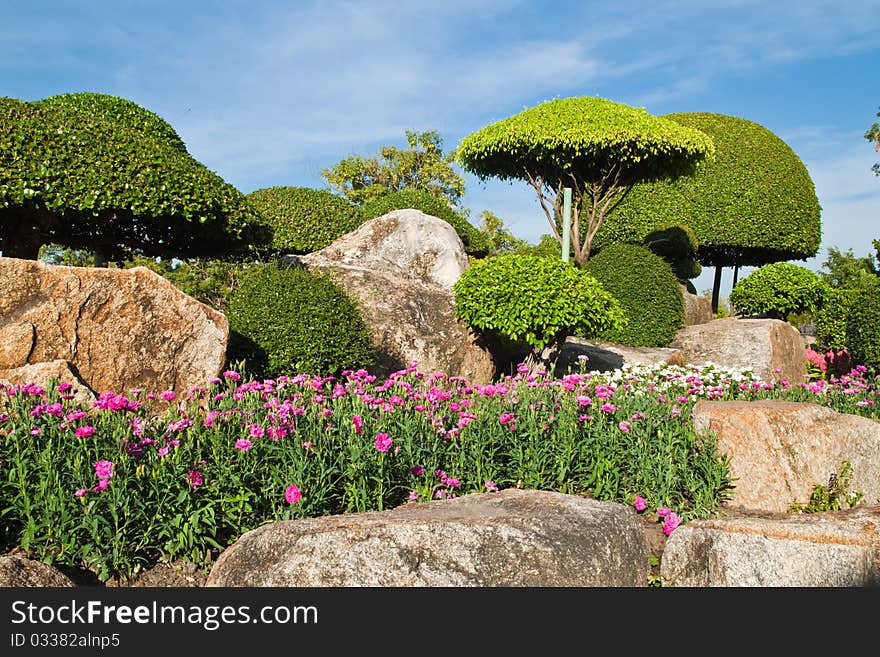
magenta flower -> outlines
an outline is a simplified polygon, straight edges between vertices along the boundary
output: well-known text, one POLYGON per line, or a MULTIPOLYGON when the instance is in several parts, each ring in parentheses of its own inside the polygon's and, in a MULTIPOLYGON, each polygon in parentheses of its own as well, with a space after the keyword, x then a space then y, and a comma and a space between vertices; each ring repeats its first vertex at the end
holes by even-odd
POLYGON ((223 372, 223 377, 230 380, 239 381, 241 378, 240 374, 232 370, 228 370, 223 372))
POLYGON ((189 483, 193 490, 197 489, 199 486, 203 485, 203 477, 202 473, 198 470, 189 470, 187 474, 187 479, 189 483))
POLYGON ((355 415, 351 418, 354 425, 356 434, 360 434, 364 423, 362 418, 358 415, 355 415))
POLYGON ((408 497, 408 501, 414 501, 418 500, 419 494, 415 491, 411 491, 408 497))
POLYGON ((164 447, 159 448, 157 452, 157 453, 159 457, 163 457, 167 456, 170 452, 170 448, 166 446, 162 446, 164 447))
POLYGON ((387 452, 391 447, 393 442, 391 438, 385 433, 378 433, 375 440, 375 445, 376 449, 380 452, 387 452))
POLYGON ((668 516, 669 512, 670 514, 672 510, 666 507, 659 507, 656 512, 657 516, 660 517, 664 517, 668 516))
POLYGON ((420 476, 425 473, 425 468, 421 466, 413 466, 410 470, 413 475, 416 476, 420 476))
POLYGON ((616 408, 613 404, 606 402, 600 407, 600 411, 608 413, 613 412, 617 409, 616 408))
POLYGON ((670 511, 667 515, 664 522, 663 527, 664 534, 668 536, 681 524, 681 520, 676 513, 670 511))
POLYGON ((502 413, 499 417, 499 422, 501 425, 505 425, 514 420, 516 415, 512 413, 502 413))
POLYGON ((265 432, 264 428, 260 425, 256 424, 252 424, 249 429, 251 438, 261 438, 264 436, 265 432))
POLYGON ((302 495, 301 491, 297 485, 291 485, 286 488, 285 493, 285 499, 287 503, 291 505, 296 504, 301 500, 302 495))
POLYGON ((75 434, 77 438, 85 438, 91 436, 95 433, 95 428, 90 425, 84 425, 77 428, 75 434))
POLYGON ((106 490, 109 486, 109 479, 101 479, 96 486, 93 487, 93 492, 100 492, 106 490))
POLYGON ((95 472, 98 478, 102 480, 110 478, 114 476, 114 462, 106 460, 102 460, 94 463, 95 472))
POLYGON ((457 478, 451 477, 447 477, 444 483, 448 486, 452 488, 456 488, 460 487, 461 483, 457 478))
POLYGON ((639 512, 643 512, 647 507, 646 499, 640 496, 636 496, 634 500, 634 508, 639 512))
POLYGON ((484 487, 487 491, 492 492, 496 492, 498 491, 498 487, 493 480, 488 480, 484 483, 484 487))
POLYGON ((169 402, 174 400, 175 396, 175 392, 171 390, 165 390, 160 393, 160 397, 165 401, 169 402))
POLYGON ((84 488, 81 488, 74 492, 75 497, 82 497, 87 494, 88 490, 84 488))
POLYGON ((237 440, 234 447, 242 451, 247 451, 252 447, 252 443, 250 440, 242 438, 242 439, 237 440))
POLYGON ((618 425, 619 430, 624 433, 628 433, 629 432, 631 428, 631 424, 630 423, 625 421, 621 421, 618 425))

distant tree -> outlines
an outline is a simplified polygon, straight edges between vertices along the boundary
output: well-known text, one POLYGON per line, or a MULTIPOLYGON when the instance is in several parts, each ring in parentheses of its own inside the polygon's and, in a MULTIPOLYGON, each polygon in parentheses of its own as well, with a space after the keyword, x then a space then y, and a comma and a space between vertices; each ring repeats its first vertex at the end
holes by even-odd
POLYGON ((863 257, 856 257, 851 248, 842 253, 837 247, 829 247, 826 260, 822 264, 822 269, 818 273, 819 277, 833 287, 852 289, 872 286, 877 283, 878 273, 877 263, 873 254, 869 254, 863 257))
POLYGON ((484 210, 480 215, 480 224, 479 228, 486 236, 491 245, 491 249, 488 255, 498 255, 502 253, 508 253, 517 251, 517 249, 529 245, 527 241, 516 237, 510 230, 504 227, 504 220, 488 210, 484 210))
POLYGON ((249 245, 267 240, 270 235, 241 193, 192 157, 173 128, 155 114, 130 101, 99 93, 60 94, 31 104, 13 98, 0 98, 0 248, 5 256, 36 259, 43 244, 53 244, 95 252, 97 265, 136 254, 172 257, 226 255, 245 252, 249 245))
POLYGON ((639 242, 651 231, 671 223, 689 227, 698 239, 697 258, 701 265, 715 267, 712 301, 713 311, 717 312, 722 267, 761 266, 780 261, 808 259, 817 253, 821 239, 820 206, 809 172, 795 152, 779 137, 759 124, 742 118, 710 113, 666 114, 667 119, 712 135, 716 148, 715 161, 702 163, 693 176, 643 182, 634 186, 605 222, 597 237, 597 248, 619 241, 639 242))
POLYGON ((465 137, 455 151, 456 160, 467 170, 481 178, 522 179, 533 187, 557 241, 562 244, 563 188, 572 188, 572 216, 571 237, 574 263, 582 266, 589 258, 593 239, 606 216, 637 181, 681 175, 691 172, 696 162, 714 153, 712 139, 703 133, 670 120, 652 116, 645 111, 600 98, 580 97, 549 101, 488 126, 465 137))
POLYGON ((452 156, 442 154, 442 139, 436 131, 421 132, 405 130, 409 148, 403 149, 392 146, 382 147, 377 155, 366 158, 355 154, 342 160, 332 167, 322 171, 322 176, 340 193, 356 204, 362 204, 390 192, 412 189, 424 190, 454 206, 458 205, 464 192, 464 180, 453 168, 452 156))
MULTIPOLYGON (((875 151, 880 150, 880 122, 875 122, 864 135, 867 140, 874 143, 875 151)), ((880 163, 875 163, 872 168, 875 174, 876 175, 880 176, 880 163)), ((880 112, 878 112, 876 117, 880 118, 880 112)))

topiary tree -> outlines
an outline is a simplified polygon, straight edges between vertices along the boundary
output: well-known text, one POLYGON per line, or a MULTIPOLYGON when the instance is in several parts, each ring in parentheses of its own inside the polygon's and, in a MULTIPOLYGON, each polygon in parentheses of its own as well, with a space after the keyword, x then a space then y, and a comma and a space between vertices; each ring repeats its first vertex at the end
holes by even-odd
POLYGON ((0 136, 0 250, 7 256, 37 259, 41 245, 51 243, 96 252, 99 265, 110 257, 121 259, 133 253, 171 257, 227 256, 245 252, 249 246, 267 241, 270 235, 241 193, 190 156, 176 133, 163 119, 130 101, 101 93, 62 94, 32 103, 7 98, 0 100, 0 136))
POLYGON ((532 369, 540 365, 555 362, 565 338, 576 331, 595 332, 620 328, 626 320, 618 302, 596 279, 585 271, 558 259, 514 254, 503 254, 482 261, 465 270, 453 286, 457 317, 470 325, 487 333, 502 344, 526 347, 530 351, 526 361, 532 369))
POLYGON ((574 262, 582 266, 589 258, 594 237, 608 214, 636 181, 690 173, 696 161, 713 154, 714 148, 711 138, 699 131, 669 120, 650 115, 646 111, 599 98, 581 97, 549 101, 486 127, 465 137, 456 149, 455 157, 464 168, 480 178, 523 179, 533 187, 557 241, 562 244, 563 188, 572 188, 572 216, 571 237, 574 262))
POLYGON ((443 220, 452 225, 461 239, 466 253, 476 258, 481 258, 487 256, 492 247, 488 236, 470 223, 464 216, 458 213, 445 201, 432 195, 424 190, 412 189, 404 189, 377 197, 365 203, 362 207, 364 217, 370 219, 381 216, 394 210, 405 209, 415 209, 443 220))
POLYGON ((608 217, 597 236, 597 247, 620 241, 641 242, 648 233, 672 222, 691 228, 699 241, 697 258, 702 265, 715 267, 712 301, 713 311, 717 312, 722 267, 759 266, 778 261, 806 259, 816 254, 821 240, 820 209, 813 182, 804 164, 789 146, 771 131, 752 121, 726 115, 707 113, 665 114, 666 119, 711 135, 716 147, 715 160, 701 163, 694 175, 673 180, 644 181, 634 186, 608 217))
POLYGON ((792 313, 813 312, 821 305, 826 289, 826 284, 814 272, 801 266, 786 262, 777 262, 760 267, 741 280, 733 287, 729 296, 729 301, 739 315, 763 315, 784 320, 792 313))
POLYGON ((627 319, 625 326, 577 333, 581 337, 599 339, 630 346, 665 347, 674 339, 677 332, 684 324, 685 310, 681 287, 668 262, 647 248, 637 245, 618 243, 604 249, 592 257, 585 267, 586 271, 598 280, 619 302, 627 319))
POLYGON ((228 300, 226 311, 233 337, 230 341, 229 361, 243 359, 247 368, 252 374, 269 377, 299 373, 338 375, 343 369, 367 367, 374 363, 374 353, 369 334, 357 305, 328 277, 310 272, 303 268, 280 268, 270 264, 258 264, 243 270, 228 300))
POLYGON ((880 285, 864 290, 857 303, 852 303, 846 316, 845 331, 846 345, 850 353, 852 362, 870 368, 874 374, 880 373, 880 332, 878 328, 880 324, 880 285))
POLYGON ((695 256, 699 247, 699 242, 695 234, 689 227, 676 224, 674 224, 652 230, 644 237, 643 244, 654 253, 660 256, 668 263, 679 282, 692 288, 689 280, 696 277, 701 273, 701 267, 695 256))
POLYGON ((356 229, 365 219, 359 207, 330 191, 292 186, 276 186, 255 190, 247 195, 247 199, 273 231, 271 249, 277 253, 305 254, 324 248, 343 235, 356 229))

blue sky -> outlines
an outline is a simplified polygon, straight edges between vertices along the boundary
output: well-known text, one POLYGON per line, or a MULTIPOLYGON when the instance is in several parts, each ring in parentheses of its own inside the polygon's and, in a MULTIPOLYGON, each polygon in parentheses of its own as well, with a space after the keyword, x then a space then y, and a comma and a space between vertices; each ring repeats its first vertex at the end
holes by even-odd
MULTIPOLYGON (((448 152, 469 132, 555 97, 596 96, 646 109, 649 113, 713 112, 750 119, 775 132, 799 155, 812 176, 822 208, 823 241, 818 256, 801 264, 818 271, 830 245, 863 256, 873 252, 871 240, 880 237, 880 180, 870 169, 880 156, 863 136, 880 108, 880 0, 801 0, 797 2, 734 0, 622 2, 520 2, 509 0, 423 2, 245 1, 4 0, 0 32, 0 95, 33 101, 60 93, 92 91, 128 98, 161 116, 177 130, 193 156, 245 193, 276 184, 326 188, 321 170, 352 154, 372 155, 383 145, 406 146, 405 130, 438 130, 448 152)), ((501 217, 516 236, 535 242, 549 228, 532 191, 523 183, 481 182, 467 175, 464 202, 474 219, 487 208, 501 217)), ((694 282, 700 291, 711 288, 711 267, 694 282)), ((731 271, 725 269, 722 295, 730 291, 731 271)))

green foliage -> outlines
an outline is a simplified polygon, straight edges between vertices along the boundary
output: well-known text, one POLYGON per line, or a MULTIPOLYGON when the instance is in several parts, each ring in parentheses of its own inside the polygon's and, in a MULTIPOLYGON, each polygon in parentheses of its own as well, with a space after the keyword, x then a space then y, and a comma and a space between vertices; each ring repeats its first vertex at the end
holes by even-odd
POLYGON ((620 328, 625 321, 624 314, 617 302, 594 277, 586 272, 560 260, 515 254, 503 254, 488 259, 467 269, 453 286, 457 317, 474 327, 497 335, 512 342, 525 344, 538 351, 551 344, 559 342, 575 331, 595 332, 620 328))
POLYGON ((190 156, 174 130, 156 115, 130 101, 102 94, 62 94, 29 104, 6 98, 0 102, 0 134, 4 134, 0 162, 0 247, 6 255, 36 259, 40 245, 51 242, 100 252, 119 260, 131 253, 172 257, 231 256, 246 252, 250 245, 267 241, 269 234, 241 193, 190 156))
POLYGON ((820 305, 827 287, 817 274, 804 267, 786 262, 778 262, 762 266, 738 281, 731 291, 729 301, 739 315, 764 315, 784 320, 792 313, 812 312, 820 305))
POLYGON ((303 254, 322 249, 343 235, 356 229, 365 220, 360 208, 330 191, 292 186, 277 186, 255 190, 247 195, 247 199, 273 231, 271 249, 276 253, 303 254))
POLYGON ((521 248, 529 246, 527 241, 518 238, 511 233, 511 231, 504 227, 504 223, 502 219, 488 210, 484 210, 480 216, 481 221, 479 229, 484 234, 490 245, 490 251, 487 255, 492 256, 504 253, 516 252, 521 248))
POLYGON ((827 259, 821 264, 824 271, 818 271, 818 276, 831 286, 837 288, 846 288, 855 289, 874 286, 877 282, 879 274, 874 254, 869 254, 863 257, 856 257, 851 248, 842 253, 837 247, 828 247, 827 259))
POLYGON ((616 242, 641 242, 648 233, 671 222, 691 228, 699 240, 698 257, 701 264, 715 266, 756 266, 779 261, 805 259, 817 253, 821 239, 820 208, 812 180, 804 164, 789 146, 772 132, 757 123, 736 117, 707 113, 665 114, 666 119, 711 135, 716 147, 715 160, 699 163, 693 176, 643 182, 636 185, 608 217, 596 237, 597 248, 616 242))
POLYGON ((830 475, 828 485, 816 484, 813 489, 809 502, 805 504, 801 504, 795 501, 788 508, 789 513, 817 513, 840 510, 842 508, 853 508, 862 502, 863 496, 861 492, 850 490, 853 471, 852 465, 847 459, 841 462, 839 476, 836 472, 830 475))
POLYGON ((403 189, 374 198, 363 205, 364 218, 370 219, 381 216, 394 210, 405 209, 415 209, 445 221, 453 227, 461 239, 466 253, 476 258, 486 257, 491 249, 491 243, 487 235, 469 222, 466 217, 454 210, 445 200, 438 198, 423 190, 415 189, 403 189))
POLYGON ((850 352, 853 362, 863 365, 880 374, 880 314, 880 284, 872 288, 858 291, 855 295, 846 317, 845 329, 846 333, 846 345, 850 352))
POLYGON ((517 245, 515 249, 514 253, 521 255, 550 258, 553 259, 561 259, 561 244, 553 235, 545 233, 541 235, 537 244, 526 243, 517 245))
POLYGON ((159 274, 171 282, 184 293, 213 308, 225 313, 228 300, 246 266, 242 263, 201 259, 189 259, 182 261, 157 260, 153 258, 135 257, 121 264, 125 268, 143 266, 159 274))
POLYGON ((636 181, 691 173, 695 161, 713 155, 713 140, 702 132, 673 121, 648 114, 645 110, 592 96, 552 100, 490 125, 465 137, 456 149, 456 159, 465 169, 481 178, 521 179, 533 186, 555 236, 561 243, 562 187, 572 187, 572 208, 581 208, 572 229, 574 261, 581 265, 589 259, 593 234, 602 224, 606 211, 636 181))
POLYGON ((230 361, 245 360, 249 371, 262 376, 275 377, 279 375, 306 372, 325 375, 334 375, 347 368, 359 368, 372 364, 374 353, 369 334, 357 305, 327 276, 311 273, 301 268, 279 268, 273 265, 262 264, 249 266, 241 275, 228 300, 226 313, 231 328, 238 336, 228 355, 230 361))
POLYGON ((679 281, 684 283, 700 275, 701 267, 696 257, 699 246, 699 242, 693 231, 687 226, 674 224, 653 230, 645 236, 643 244, 653 252, 668 262, 679 281))
POLYGON ((832 287, 825 290, 821 304, 813 314, 817 342, 823 350, 830 350, 839 351, 848 348, 847 327, 847 320, 853 308, 860 301, 862 290, 832 287))
POLYGON ((413 189, 422 190, 453 205, 458 204, 464 192, 464 180, 452 167, 453 162, 451 154, 444 156, 442 150, 442 140, 436 131, 419 132, 407 130, 406 135, 409 149, 401 149, 391 146, 383 147, 378 155, 368 158, 353 156, 343 159, 331 168, 322 171, 323 177, 340 193, 354 203, 361 204, 391 192, 413 189))
MULTIPOLYGON (((880 150, 880 122, 874 122, 870 128, 866 132, 864 136, 868 141, 873 143, 875 147, 875 150, 880 150)), ((876 175, 880 176, 880 163, 875 163, 872 168, 875 174, 876 175)), ((880 118, 880 112, 878 112, 876 117, 880 118)))
POLYGON ((627 323, 624 327, 579 333, 582 337, 597 338, 620 344, 634 346, 666 347, 674 338, 676 333, 684 324, 685 313, 684 302, 680 285, 669 264, 662 258, 645 247, 628 244, 615 244, 603 250, 591 258, 584 269, 594 277, 618 300, 627 318, 627 323))

